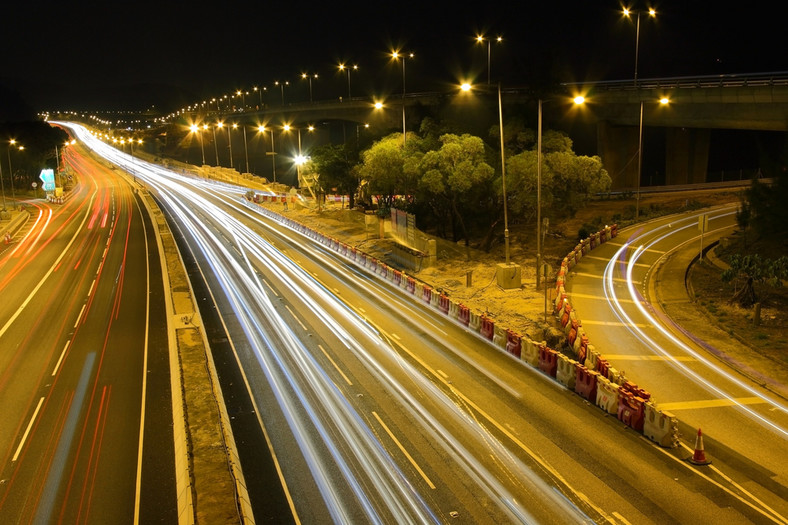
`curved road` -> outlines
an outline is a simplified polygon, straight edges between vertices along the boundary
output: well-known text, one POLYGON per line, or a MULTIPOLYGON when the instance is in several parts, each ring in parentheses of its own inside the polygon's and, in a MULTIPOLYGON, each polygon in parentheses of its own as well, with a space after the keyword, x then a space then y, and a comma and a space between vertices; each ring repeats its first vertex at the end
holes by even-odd
POLYGON ((703 430, 705 450, 714 463, 708 470, 714 474, 720 468, 737 481, 760 502, 768 515, 784 520, 788 512, 788 406, 784 400, 745 375, 741 367, 732 367, 717 358, 725 341, 704 341, 682 329, 663 313, 663 305, 688 301, 683 279, 687 268, 700 253, 702 243, 705 247, 734 230, 737 205, 729 205, 655 220, 628 228, 581 259, 568 278, 567 292, 590 341, 615 369, 624 370, 627 378, 651 392, 661 408, 673 412, 685 425, 682 429, 688 443, 687 455, 691 454, 697 429, 703 430), (702 240, 698 222, 705 216, 709 221, 702 240))

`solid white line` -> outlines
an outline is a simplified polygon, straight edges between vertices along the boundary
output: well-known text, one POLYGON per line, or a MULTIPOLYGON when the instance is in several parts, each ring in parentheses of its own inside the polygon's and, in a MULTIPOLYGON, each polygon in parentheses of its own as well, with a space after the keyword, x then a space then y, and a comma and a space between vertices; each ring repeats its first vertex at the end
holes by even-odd
POLYGON ((41 397, 24 433, 20 442, 11 461, 14 462, 17 460, 19 455, 28 436, 34 422, 39 412, 43 402, 45 398, 41 397))
POLYGON ((71 341, 70 340, 66 342, 66 343, 56 364, 51 374, 53 376, 55 376, 59 368, 69 346, 71 341))

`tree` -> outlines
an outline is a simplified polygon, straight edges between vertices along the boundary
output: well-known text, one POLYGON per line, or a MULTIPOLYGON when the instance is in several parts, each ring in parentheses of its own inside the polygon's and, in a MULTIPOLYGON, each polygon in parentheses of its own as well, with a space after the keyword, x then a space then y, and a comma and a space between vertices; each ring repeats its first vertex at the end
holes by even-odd
POLYGON ((721 274, 723 282, 732 282, 736 283, 735 290, 730 302, 739 304, 744 307, 749 307, 759 301, 761 296, 756 289, 756 285, 768 284, 774 287, 781 286, 783 281, 788 280, 788 257, 783 256, 778 259, 763 259, 758 255, 748 255, 734 254, 730 260, 730 267, 721 274))
POLYGON ((458 228, 468 246, 469 238, 464 216, 474 210, 479 200, 479 195, 487 193, 488 185, 494 174, 494 170, 485 160, 485 146, 481 138, 466 134, 461 135, 445 134, 440 137, 441 148, 425 153, 421 159, 420 170, 422 174, 418 187, 432 203, 434 212, 439 216, 443 215, 451 223, 454 242, 458 241, 458 228))
MULTIPOLYGON (((578 156, 571 150, 573 141, 563 133, 550 131, 543 134, 543 154, 541 176, 541 205, 543 209, 560 209, 570 216, 586 204, 592 195, 608 190, 612 182, 599 157, 578 156)), ((534 215, 537 204, 537 173, 538 151, 528 150, 508 158, 506 171, 508 206, 513 215, 527 218, 534 215)))
POLYGON ((776 241, 785 241, 788 236, 788 230, 784 227, 788 222, 788 208, 785 204, 788 200, 788 173, 779 170, 774 177, 774 181, 770 186, 755 179, 745 193, 746 199, 750 206, 751 218, 751 223, 756 232, 763 237, 769 237, 776 241))
POLYGON ((421 155, 419 138, 413 134, 408 134, 405 147, 403 147, 402 133, 394 133, 376 142, 367 150, 362 153, 362 162, 359 172, 368 185, 370 194, 378 196, 380 202, 386 207, 390 207, 397 196, 412 196, 416 189, 416 179, 418 160, 421 155))
POLYGON ((355 206, 355 196, 359 186, 358 172, 354 169, 355 163, 352 159, 352 154, 345 145, 336 145, 328 144, 317 148, 311 152, 310 169, 319 175, 318 180, 323 191, 330 191, 349 196, 349 206, 352 210, 355 206))

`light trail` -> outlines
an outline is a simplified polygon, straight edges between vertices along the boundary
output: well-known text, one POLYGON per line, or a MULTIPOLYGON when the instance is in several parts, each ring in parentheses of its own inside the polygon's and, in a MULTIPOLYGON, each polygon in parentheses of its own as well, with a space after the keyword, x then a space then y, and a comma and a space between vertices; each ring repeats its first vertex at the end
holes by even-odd
MULTIPOLYGON (((200 193, 206 192, 261 228, 270 228, 259 215, 264 213, 241 198, 230 199, 223 192, 242 193, 242 188, 182 175, 128 156, 94 138, 83 127, 68 123, 59 123, 73 131, 81 142, 109 161, 128 171, 154 189, 184 231, 188 232, 220 286, 277 401, 334 522, 354 521, 345 493, 348 489, 370 523, 437 523, 441 521, 411 476, 381 443, 368 418, 358 411, 317 359, 315 350, 307 347, 289 321, 271 301, 269 291, 255 268, 263 268, 268 276, 286 284, 288 291, 338 339, 421 427, 423 435, 456 459, 458 470, 465 473, 510 522, 534 523, 535 519, 524 505, 533 500, 548 506, 558 522, 580 522, 589 518, 565 496, 573 490, 540 460, 540 468, 553 474, 549 484, 496 437, 477 412, 453 386, 440 387, 401 355, 385 335, 358 314, 310 274, 268 242, 259 233, 200 193), (471 450, 480 449, 495 458, 496 467, 505 471, 504 478, 516 487, 515 495, 471 450), (409 388, 415 385, 423 395, 444 408, 442 416, 451 418, 453 425, 442 424, 409 388), (395 361, 396 372, 406 374, 408 387, 397 379, 382 358, 395 361), (345 487, 338 486, 336 471, 344 479, 345 487), (466 445, 469 435, 476 439, 475 446, 466 445)), ((345 270, 347 280, 360 280, 358 274, 345 270)), ((322 248, 305 248, 318 255, 322 248)))
MULTIPOLYGON (((627 241, 610 260, 606 266, 604 274, 604 288, 607 299, 614 313, 630 333, 652 352, 670 358, 674 353, 673 349, 665 349, 640 328, 645 324, 635 322, 627 313, 623 303, 634 303, 640 314, 648 320, 646 324, 654 328, 676 348, 690 355, 709 370, 769 404, 784 414, 788 414, 788 408, 776 399, 751 386, 711 361, 702 353, 697 351, 672 334, 643 304, 644 298, 635 288, 635 281, 632 276, 638 260, 649 248, 682 230, 696 226, 696 215, 687 219, 690 224, 676 228, 675 224, 683 221, 677 221, 657 228, 648 235, 656 233, 660 234, 645 245, 638 245, 627 262, 626 256, 633 244, 639 242, 641 237, 636 236, 627 241), (614 285, 614 273, 617 264, 626 276, 626 284, 630 300, 619 298, 614 285), (662 230, 670 230, 666 233, 660 233, 662 230)), ((735 395, 706 379, 682 361, 675 359, 665 359, 672 367, 708 391, 725 399, 756 421, 784 438, 788 437, 788 430, 758 413, 740 401, 741 395, 735 395)), ((715 218, 728 216, 736 212, 719 213, 715 218)), ((694 238, 685 243, 696 242, 694 238)), ((652 268, 658 263, 653 263, 652 268)))

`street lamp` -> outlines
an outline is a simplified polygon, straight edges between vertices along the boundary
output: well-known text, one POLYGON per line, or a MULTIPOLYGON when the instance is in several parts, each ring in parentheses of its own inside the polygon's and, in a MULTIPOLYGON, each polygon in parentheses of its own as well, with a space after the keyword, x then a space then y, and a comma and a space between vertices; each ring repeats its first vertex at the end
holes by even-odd
POLYGON ((259 98, 260 106, 261 110, 263 106, 262 93, 263 89, 267 89, 265 88, 259 88, 256 86, 254 86, 253 89, 254 91, 258 92, 259 98))
MULTIPOLYGON (((219 167, 218 152, 218 144, 216 138, 216 130, 217 126, 212 126, 211 128, 212 130, 214 147, 215 151, 215 166, 219 167)), ((207 125, 205 125, 205 126, 207 130, 207 125)))
POLYGON ((11 191, 12 197, 11 195, 12 202, 16 205, 14 186, 13 182, 14 177, 10 154, 11 146, 17 146, 20 151, 24 149, 24 146, 18 145, 15 139, 11 139, 9 142, 9 147, 7 148, 9 171, 10 177, 11 191))
MULTIPOLYGON (((544 101, 540 98, 538 101, 537 141, 537 225, 536 229, 537 241, 536 268, 536 288, 540 288, 541 278, 540 274, 542 262, 542 230, 541 207, 541 189, 542 161, 543 157, 542 148, 542 106, 544 101)), ((585 103, 585 98, 579 95, 573 98, 574 105, 581 105, 585 103)))
POLYGON ((206 164, 205 159, 204 145, 203 144, 202 135, 200 132, 200 128, 195 124, 191 124, 190 129, 191 133, 197 133, 199 138, 201 148, 202 156, 202 164, 204 165, 206 164))
MULTIPOLYGON (((639 220, 639 214, 640 188, 642 173, 642 162, 643 140, 643 131, 644 109, 644 100, 641 99, 640 103, 639 120, 639 130, 638 153, 638 162, 636 186, 636 207, 635 220, 639 220)), ((661 97, 658 102, 660 105, 665 106, 670 102, 668 97, 661 97)))
POLYGON ((241 99, 241 112, 245 112, 245 98, 244 94, 242 90, 236 90, 231 96, 231 98, 240 97, 241 99))
POLYGON ((285 103, 284 100, 284 87, 285 85, 289 85, 289 81, 282 82, 276 81, 274 83, 275 85, 280 87, 281 91, 281 95, 282 105, 283 107, 285 103))
MULTIPOLYGON (((297 179, 300 186, 302 184, 301 171, 301 166, 306 162, 307 158, 303 154, 302 149, 301 130, 305 128, 299 127, 295 128, 288 124, 283 125, 283 132, 297 131, 297 146, 298 144, 297 154, 294 159, 294 162, 296 166, 297 174, 297 179)), ((305 129, 310 132, 314 132, 314 125, 308 125, 305 129)))
POLYGON ((264 125, 260 125, 258 129, 259 133, 265 133, 266 131, 270 131, 271 135, 271 143, 272 145, 270 154, 272 157, 272 174, 273 182, 276 183, 276 160, 275 143, 274 132, 273 127, 268 130, 264 125))
MULTIPOLYGON (((505 157, 504 140, 504 133, 502 107, 501 86, 499 81, 497 88, 499 125, 501 165, 502 185, 502 192, 504 219, 505 258, 506 267, 510 265, 510 248, 508 222, 508 208, 506 186, 505 157)), ((469 92, 474 88, 470 83, 462 83, 461 90, 469 92)))
MULTIPOLYGON (((637 88, 638 68, 639 44, 640 24, 640 20, 641 10, 636 10, 638 11, 633 11, 637 14, 636 21, 636 34, 635 57, 634 84, 637 88)), ((623 12, 624 16, 631 19, 632 10, 624 7, 623 12)), ((653 18, 657 17, 656 16, 656 10, 652 8, 648 8, 648 15, 653 18)))
MULTIPOLYGON (((403 148, 406 142, 406 128, 405 105, 406 84, 405 81, 405 62, 406 56, 398 51, 394 51, 391 55, 394 61, 401 60, 402 64, 402 114, 403 136, 403 148)), ((414 58, 414 53, 409 53, 406 58, 414 58)))
POLYGON ((345 66, 344 62, 338 65, 338 70, 347 72, 348 90, 348 100, 352 102, 351 87, 351 71, 358 71, 358 65, 349 66, 345 66))
MULTIPOLYGON (((486 40, 487 44, 487 84, 490 85, 491 81, 491 47, 492 39, 488 39, 483 35, 477 35, 476 40, 478 43, 483 44, 486 40)), ((495 39, 498 43, 502 42, 502 38, 503 37, 499 36, 495 39)))
MULTIPOLYGON (((244 148, 245 154, 246 172, 247 173, 249 173, 249 162, 247 142, 246 127, 245 125, 243 128, 244 148)), ((232 126, 233 129, 237 129, 239 124, 235 123, 232 126)), ((228 137, 229 135, 229 129, 228 131, 228 137)))
POLYGON ((313 102, 312 81, 313 78, 317 79, 318 78, 318 74, 311 75, 306 73, 302 73, 301 78, 304 79, 308 79, 309 83, 309 95, 310 97, 309 100, 311 104, 313 102))
MULTIPOLYGON (((229 155, 230 164, 230 168, 233 168, 233 161, 232 150, 231 139, 230 130, 231 129, 227 128, 228 139, 229 155)), ((221 130, 224 126, 223 122, 219 121, 216 126, 221 130)))

